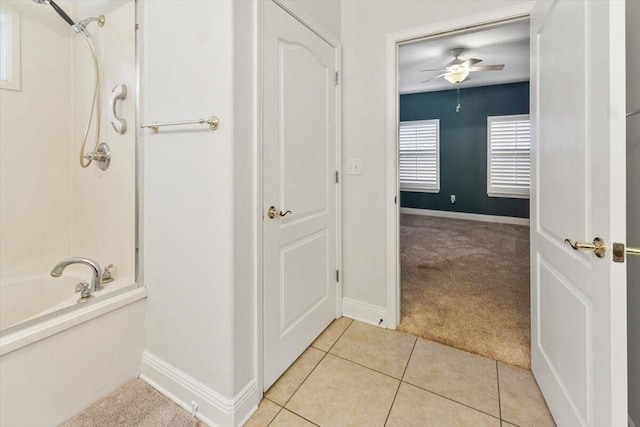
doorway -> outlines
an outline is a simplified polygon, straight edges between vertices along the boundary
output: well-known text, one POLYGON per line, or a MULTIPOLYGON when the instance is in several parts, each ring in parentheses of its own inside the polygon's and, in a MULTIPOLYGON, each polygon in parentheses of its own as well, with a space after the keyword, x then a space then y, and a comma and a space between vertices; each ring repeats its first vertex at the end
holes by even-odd
POLYGON ((399 330, 525 369, 530 369, 529 226, 530 144, 529 105, 529 20, 523 18, 444 35, 410 41, 398 47, 399 107, 398 167, 400 190, 400 317, 399 330))
MULTIPOLYGON (((531 15, 531 210, 531 359, 532 371, 558 424, 593 425, 623 425, 627 419, 626 265, 610 255, 614 243, 625 239, 625 143, 624 32, 618 30, 625 24, 624 2, 581 2, 555 1, 531 4, 527 15, 531 15), (576 68, 576 62, 585 66, 576 68)), ((398 242, 399 207, 392 198, 399 193, 396 162, 398 113, 396 64, 398 46, 427 34, 442 34, 449 30, 462 29, 515 17, 516 9, 505 9, 503 13, 472 17, 391 35, 387 39, 388 102, 387 113, 388 138, 387 165, 389 169, 387 189, 392 201, 388 206, 388 297, 398 305, 389 307, 400 323, 398 242)))

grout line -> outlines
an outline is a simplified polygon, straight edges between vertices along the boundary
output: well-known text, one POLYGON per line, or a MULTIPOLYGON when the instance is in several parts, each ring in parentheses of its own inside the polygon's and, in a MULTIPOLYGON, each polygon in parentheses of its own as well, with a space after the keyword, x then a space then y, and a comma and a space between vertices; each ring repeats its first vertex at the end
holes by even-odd
POLYGON ((401 381, 401 379, 375 369, 360 363, 352 360, 333 353, 330 354, 330 355, 343 360, 357 365, 377 373, 388 377, 398 381, 401 381))
POLYGON ((263 396, 263 399, 265 399, 277 405, 278 406, 283 407, 280 404, 269 398, 265 396, 263 396))
POLYGON ((433 391, 412 383, 403 380, 402 382, 410 385, 420 389, 427 392, 443 398, 455 403, 459 404, 475 411, 489 416, 495 419, 501 420, 497 417, 496 416, 478 409, 462 402, 458 401, 446 396, 440 394, 433 391))
POLYGON ((317 426, 319 427, 319 425, 303 416, 291 410, 291 409, 284 408, 282 409, 292 413, 293 414, 300 417, 301 418, 307 421, 315 426, 317 426))
POLYGON ((417 337, 414 341, 411 352, 408 359, 402 374, 401 379, 398 384, 398 386, 390 407, 386 418, 385 419, 384 427, 385 426, 386 426, 397 397, 401 384, 407 369, 410 361, 417 342, 417 337))
MULTIPOLYGON (((344 334, 349 327, 354 323, 352 318, 349 324, 342 332, 331 346, 328 351, 321 350, 311 345, 307 348, 312 347, 317 350, 325 353, 322 357, 300 384, 292 394, 291 394, 282 407, 283 410, 285 407, 292 398, 316 369, 323 360, 324 360, 331 349, 344 334)), ((297 413, 288 408, 285 408, 290 412, 294 414, 299 416, 315 425, 317 425, 300 414, 297 413)))
MULTIPOLYGON (((328 351, 326 351, 313 347, 315 349, 324 352, 323 356, 313 368, 296 389, 289 397, 286 401, 282 406, 284 408, 295 394, 306 381, 309 377, 315 370, 317 367, 324 359, 328 353, 342 336, 351 325, 353 323, 353 319, 352 321, 342 332, 331 346, 328 351)), ((312 346, 310 345, 305 351, 312 346)), ((300 415, 299 413, 295 415, 300 415)))
POLYGON ((407 370, 412 356, 415 348, 417 344, 418 338, 416 337, 410 354, 404 369, 403 372, 403 373, 400 379, 401 381, 403 380, 407 370))
MULTIPOLYGON (((284 408, 292 398, 302 386, 313 372, 315 371, 317 367, 324 359, 328 353, 326 352, 325 352, 321 359, 318 362, 309 373, 305 377, 298 387, 291 394, 286 401, 282 406, 284 408)), ((295 414, 298 415, 300 414, 295 414)))
MULTIPOLYGON (((353 324, 354 320, 343 316, 343 318, 350 320, 351 320, 349 323, 336 339, 333 343, 329 348, 329 349, 325 350, 321 348, 314 346, 312 342, 309 346, 321 351, 326 352, 328 353, 342 336, 351 325, 353 324)), ((323 332, 327 330, 331 325, 331 323, 323 332)))
POLYGON ((329 348, 326 352, 329 353, 336 344, 342 337, 351 326, 353 325, 354 321, 352 318, 351 321, 334 342, 329 348))
POLYGON ((495 363, 496 365, 496 377, 498 392, 498 401, 499 407, 498 405, 499 410, 499 414, 501 422, 501 427, 502 425, 502 420, 503 422, 502 415, 501 400, 500 389, 499 370, 498 362, 497 359, 495 363))
MULTIPOLYGON (((277 417, 280 413, 280 411, 281 413, 283 409, 284 411, 284 407, 280 407, 279 411, 276 414, 273 418, 267 425, 267 427, 269 427, 277 417)), ((274 401, 273 403, 275 403, 274 401)))

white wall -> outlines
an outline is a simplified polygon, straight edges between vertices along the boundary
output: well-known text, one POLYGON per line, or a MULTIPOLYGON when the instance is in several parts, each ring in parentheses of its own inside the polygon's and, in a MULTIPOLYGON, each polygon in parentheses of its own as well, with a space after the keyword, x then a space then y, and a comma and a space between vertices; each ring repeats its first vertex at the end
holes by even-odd
MULTIPOLYGON (((640 257, 629 257, 627 266, 628 270, 628 320, 629 406, 630 416, 636 426, 640 426, 640 257)), ((627 244, 633 246, 640 247, 640 188, 638 184, 640 180, 640 114, 627 119, 627 244)), ((626 36, 627 44, 626 50, 627 58, 627 111, 634 111, 640 109, 640 83, 637 72, 640 67, 640 50, 636 42, 640 39, 640 30, 637 25, 640 20, 640 2, 627 0, 626 36)))
MULTIPOLYGON (((0 89, 0 280, 48 272, 56 262, 70 254, 72 222, 72 171, 70 166, 72 130, 71 125, 72 106, 71 91, 72 59, 71 31, 50 8, 25 1, 2 1, 2 7, 8 6, 21 13, 22 29, 21 49, 22 53, 22 86, 20 91, 0 89)), ((69 7, 68 2, 59 2, 62 7, 69 7)))
POLYGON ((518 0, 491 1, 462 0, 454 2, 398 0, 400 1, 346 0, 342 2, 343 84, 343 159, 357 158, 362 160, 362 174, 358 176, 345 175, 343 183, 343 207, 344 297, 385 310, 388 304, 396 303, 386 300, 386 206, 386 143, 385 139, 386 103, 385 91, 386 87, 386 35, 404 30, 520 4, 518 0))
MULTIPOLYGON (((105 171, 100 170, 95 162, 85 169, 79 166, 79 156, 82 140, 89 116, 94 86, 94 68, 91 54, 81 36, 74 34, 73 125, 73 151, 67 158, 68 166, 73 172, 73 252, 64 256, 85 256, 97 260, 103 267, 112 263, 114 277, 126 279, 129 285, 135 281, 135 174, 136 170, 135 151, 135 6, 134 0, 100 0, 88 2, 77 1, 73 3, 73 17, 77 20, 105 14, 106 22, 103 28, 94 23, 89 24, 88 29, 94 39, 102 67, 101 83, 102 107, 101 142, 105 142, 111 147, 112 159, 109 169, 105 171), (128 97, 118 104, 118 114, 127 120, 128 128, 125 134, 118 133, 112 128, 109 97, 114 86, 124 83, 128 88, 128 97)), ((86 143, 85 152, 94 151, 93 132, 86 143)), ((60 20, 53 10, 49 7, 45 10, 60 20)))
MULTIPOLYGON (((198 118, 214 114, 220 117, 220 128, 214 131, 198 126, 187 129, 161 130, 157 136, 146 130, 142 135, 145 157, 145 201, 144 206, 145 280, 148 290, 145 351, 142 372, 144 378, 185 408, 194 400, 199 406, 198 417, 215 425, 238 425, 256 408, 262 393, 257 371, 262 357, 256 345, 256 315, 259 311, 257 276, 258 219, 261 215, 262 203, 256 203, 258 191, 257 98, 257 63, 259 2, 215 1, 142 1, 141 35, 143 39, 142 122, 198 118)), ((333 31, 340 29, 339 2, 314 2, 300 4, 312 18, 333 31)))
POLYGON ((198 416, 212 425, 237 425, 257 406, 260 395, 257 388, 255 337, 255 228, 255 87, 254 82, 256 2, 144 1, 141 29, 144 41, 143 64, 142 121, 171 121, 218 115, 221 127, 214 132, 204 125, 187 128, 162 129, 157 135, 145 130, 142 137, 145 154, 145 283, 148 288, 145 353, 142 370, 143 377, 184 407, 194 401, 199 405, 198 416))
POLYGON ((341 0, 293 0, 299 6, 317 22, 334 35, 337 39, 341 39, 341 0))

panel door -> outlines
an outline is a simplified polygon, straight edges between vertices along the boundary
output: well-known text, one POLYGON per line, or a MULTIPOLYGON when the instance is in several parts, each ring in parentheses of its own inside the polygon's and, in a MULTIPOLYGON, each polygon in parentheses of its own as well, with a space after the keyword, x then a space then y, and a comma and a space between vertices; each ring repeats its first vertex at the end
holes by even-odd
POLYGON ((558 425, 603 426, 625 426, 627 422, 626 335, 626 265, 612 262, 611 243, 625 240, 625 78, 624 1, 559 0, 538 2, 531 21, 532 75, 531 87, 533 143, 531 251, 532 289, 532 369, 554 417, 558 425), (590 249, 574 250, 570 243, 591 243, 597 236, 605 243, 605 252, 601 259, 590 249))
POLYGON ((264 226, 263 230, 264 260, 264 380, 265 390, 282 374, 336 316, 336 88, 334 82, 336 67, 335 49, 273 2, 264 2, 263 73, 263 164, 264 226))

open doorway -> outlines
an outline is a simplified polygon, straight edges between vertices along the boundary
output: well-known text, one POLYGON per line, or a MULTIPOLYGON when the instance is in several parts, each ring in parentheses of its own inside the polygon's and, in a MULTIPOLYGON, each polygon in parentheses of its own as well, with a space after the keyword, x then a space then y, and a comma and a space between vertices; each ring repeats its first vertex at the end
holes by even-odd
POLYGON ((398 135, 398 166, 400 190, 400 317, 399 330, 516 366, 530 369, 529 182, 530 178, 529 75, 529 20, 523 18, 434 37, 419 39, 400 45, 398 49, 399 100, 398 135))

